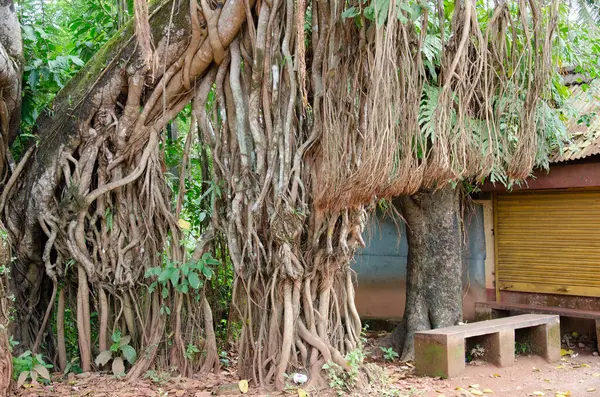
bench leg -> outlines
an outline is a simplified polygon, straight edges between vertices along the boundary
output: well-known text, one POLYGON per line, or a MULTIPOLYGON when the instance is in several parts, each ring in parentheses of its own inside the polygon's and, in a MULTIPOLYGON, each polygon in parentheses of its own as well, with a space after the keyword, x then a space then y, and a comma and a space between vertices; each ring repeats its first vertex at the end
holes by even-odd
POLYGON ((475 321, 481 321, 490 320, 494 318, 492 309, 489 307, 481 305, 481 306, 476 304, 475 307, 475 321))
POLYGON ((600 354, 600 319, 596 319, 595 322, 596 331, 597 343, 597 350, 600 354))
POLYGON ((459 375, 465 370, 465 341, 463 337, 441 335, 417 334, 415 336, 415 367, 417 375, 424 375, 434 377, 451 378, 459 375))
POLYGON ((485 351, 484 356, 486 361, 501 367, 512 365, 514 363, 515 353, 515 333, 513 329, 507 329, 486 336, 483 346, 485 351))
POLYGON ((560 326, 559 321, 555 323, 545 324, 534 327, 533 326, 530 334, 531 336, 532 351, 550 362, 558 361, 561 357, 560 352, 560 326))

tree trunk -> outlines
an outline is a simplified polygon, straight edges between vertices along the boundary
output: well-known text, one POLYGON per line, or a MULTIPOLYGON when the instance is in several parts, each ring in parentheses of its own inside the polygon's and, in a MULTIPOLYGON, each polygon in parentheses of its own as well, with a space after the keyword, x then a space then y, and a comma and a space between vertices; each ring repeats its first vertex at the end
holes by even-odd
POLYGON ((462 249, 459 195, 457 191, 449 187, 445 187, 434 192, 420 192, 411 196, 402 196, 400 200, 402 212, 407 224, 407 237, 409 245, 406 295, 406 307, 403 319, 391 336, 392 345, 400 352, 402 360, 414 360, 414 333, 420 331, 454 325, 462 320, 462 249))
MULTIPOLYGON (((122 316, 131 329, 142 329, 150 323, 152 332, 147 335, 132 332, 132 345, 143 349, 149 346, 161 346, 165 321, 159 310, 162 302, 146 293, 144 273, 149 267, 160 266, 167 237, 177 240, 180 236, 162 169, 163 160, 159 144, 164 126, 180 112, 193 96, 193 84, 200 81, 213 62, 213 47, 207 37, 217 37, 225 47, 234 39, 246 19, 245 2, 227 1, 215 13, 205 9, 204 15, 211 21, 201 20, 203 13, 195 1, 181 2, 166 1, 156 5, 150 13, 150 25, 156 51, 151 66, 146 64, 131 23, 105 45, 53 100, 51 112, 46 112, 38 118, 34 132, 40 137, 37 147, 29 151, 21 173, 14 172, 15 183, 1 194, 7 204, 0 213, 14 245, 16 258, 12 270, 16 301, 18 308, 15 330, 23 349, 31 349, 49 304, 49 287, 56 282, 72 283, 79 296, 77 303, 79 343, 84 369, 89 370, 93 360, 89 313, 100 308, 89 308, 100 288, 106 288, 108 302, 102 301, 102 319, 106 319, 106 308, 112 304, 126 309, 122 316), (152 310, 142 313, 138 309, 151 300, 152 310), (130 295, 140 297, 132 309, 128 304, 130 295)), ((137 362, 133 376, 143 374, 158 350, 154 348, 137 362)), ((99 331, 104 338, 109 335, 107 328, 99 331)), ((100 324, 106 328, 109 322, 103 320, 100 324)))

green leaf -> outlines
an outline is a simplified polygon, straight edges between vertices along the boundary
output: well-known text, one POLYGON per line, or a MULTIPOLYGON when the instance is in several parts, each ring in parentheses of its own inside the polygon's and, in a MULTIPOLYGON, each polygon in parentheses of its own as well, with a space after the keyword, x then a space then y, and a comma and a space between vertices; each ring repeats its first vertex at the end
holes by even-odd
POLYGON ((123 355, 128 362, 132 365, 135 363, 136 359, 136 352, 134 348, 129 345, 125 345, 121 347, 121 350, 123 354, 123 355))
POLYGON ((171 267, 162 271, 158 279, 159 282, 164 283, 171 278, 171 277, 173 273, 176 269, 171 267))
POLYGON ((75 56, 71 56, 71 61, 78 66, 83 66, 84 64, 84 63, 79 57, 75 56))
POLYGON ((213 258, 210 258, 205 261, 207 265, 220 265, 220 262, 217 260, 213 258))
POLYGON ((180 270, 184 278, 188 276, 189 270, 189 266, 187 264, 183 264, 180 268, 180 270))
POLYGON ((210 280, 212 279, 213 273, 212 269, 208 267, 204 267, 202 270, 202 272, 207 279, 210 280))
POLYGON ((125 369, 123 360, 121 357, 117 357, 113 360, 112 367, 113 374, 117 376, 121 376, 125 374, 125 369))
POLYGON ((381 26, 386 22, 388 14, 390 2, 390 0, 374 0, 375 5, 376 19, 377 26, 381 26))
POLYGON ((38 82, 38 72, 36 69, 33 69, 29 72, 28 77, 28 82, 31 89, 34 90, 38 82))
POLYGON ((175 288, 178 284, 180 276, 180 272, 179 269, 174 269, 173 273, 170 278, 172 284, 175 288))
POLYGON ((188 282, 182 282, 182 284, 180 284, 180 292, 184 294, 187 294, 189 291, 189 286, 188 282))
POLYGON ((113 352, 118 352, 119 347, 119 343, 113 343, 110 348, 109 350, 113 352))
POLYGON ((112 351, 110 350, 109 350, 101 352, 96 358, 95 361, 96 365, 101 366, 105 366, 112 357, 112 351))
POLYGON ((39 364, 38 364, 33 367, 34 371, 45 379, 50 380, 51 380, 50 374, 47 368, 39 364))
POLYGON ((200 287, 201 283, 200 279, 197 273, 195 272, 190 272, 188 276, 188 281, 191 287, 197 290, 200 287))
POLYGON ((360 14, 360 10, 357 8, 353 6, 351 7, 350 7, 344 11, 343 11, 341 15, 342 19, 352 18, 360 14))
POLYGON ((120 341, 119 346, 120 347, 122 347, 129 344, 131 340, 131 336, 127 335, 128 336, 123 336, 120 341))
POLYGON ((121 339, 121 334, 120 330, 116 330, 112 335, 112 341, 116 343, 119 343, 121 339))
POLYGON ((22 26, 23 36, 26 40, 29 40, 34 42, 35 43, 36 42, 36 38, 34 30, 31 26, 22 26))

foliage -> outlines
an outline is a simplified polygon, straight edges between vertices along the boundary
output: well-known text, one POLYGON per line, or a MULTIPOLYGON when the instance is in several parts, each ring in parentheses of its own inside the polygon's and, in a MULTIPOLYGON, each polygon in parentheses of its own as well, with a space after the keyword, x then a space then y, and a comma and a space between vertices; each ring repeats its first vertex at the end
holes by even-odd
POLYGON ((68 375, 70 373, 78 374, 83 372, 82 368, 79 365, 79 357, 73 357, 66 365, 66 366, 63 372, 64 375, 68 375))
POLYGON ((330 381, 329 386, 336 391, 339 396, 344 395, 353 391, 357 385, 360 367, 363 363, 366 356, 362 346, 359 346, 358 348, 346 354, 344 358, 350 370, 345 370, 338 364, 331 362, 323 364, 322 369, 326 371, 326 374, 330 381))
POLYGON ((392 362, 393 361, 399 357, 399 354, 395 351, 394 351, 392 347, 387 347, 389 348, 384 347, 380 347, 384 354, 384 360, 392 362))
POLYGON ((151 283, 149 287, 150 294, 160 285, 162 288, 162 295, 165 299, 169 293, 169 286, 183 294, 187 294, 190 288, 197 291, 204 286, 204 280, 210 280, 215 273, 210 266, 219 265, 218 261, 214 259, 210 253, 205 253, 201 258, 196 261, 193 260, 186 263, 180 263, 177 261, 171 261, 168 257, 164 257, 163 267, 156 267, 148 269, 145 274, 146 278, 156 277, 156 280, 151 283))
POLYGON ((168 383, 172 376, 171 372, 165 371, 163 371, 147 370, 143 377, 146 379, 149 379, 154 383, 161 385, 165 385, 168 383))
POLYGON ((36 384, 40 382, 47 383, 51 381, 51 378, 48 370, 54 366, 45 363, 41 354, 33 355, 31 351, 28 350, 17 357, 13 357, 13 375, 17 381, 17 389, 24 385, 27 380, 30 380, 31 384, 36 384))
MULTIPOLYGON (((65 337, 64 339, 67 356, 74 360, 78 358, 79 352, 78 338, 76 316, 75 310, 70 305, 66 304, 64 314, 64 331, 65 337)), ((57 335, 57 312, 53 311, 51 319, 51 328, 54 335, 57 335)), ((58 306, 58 295, 53 305, 58 306)), ((70 360, 67 364, 69 365, 70 360)))
POLYGON ((95 359, 95 363, 99 366, 103 366, 112 360, 112 371, 115 376, 125 376, 125 360, 127 361, 132 365, 135 363, 137 356, 135 349, 129 344, 131 340, 131 336, 121 336, 121 332, 117 330, 113 333, 112 338, 113 344, 111 345, 109 350, 101 352, 95 359))
POLYGON ((25 64, 23 78, 22 131, 13 149, 18 152, 27 139, 35 139, 33 128, 35 121, 43 110, 52 111, 48 106, 56 94, 99 49, 105 42, 117 32, 115 18, 117 11, 114 7, 115 1, 103 0, 90 2, 82 0, 60 0, 49 2, 39 2, 35 0, 22 0, 17 3, 19 10, 19 17, 22 28, 25 64))
POLYGON ((226 367, 226 368, 230 367, 230 360, 229 360, 227 351, 220 351, 219 356, 219 360, 222 366, 226 367))
POLYGON ((482 359, 485 355, 485 348, 482 346, 478 344, 477 343, 474 347, 467 351, 466 356, 466 361, 469 362, 473 362, 471 361, 482 359))
POLYGON ((532 353, 531 343, 527 340, 521 341, 517 340, 516 342, 515 340, 515 354, 516 356, 521 355, 528 355, 532 353))

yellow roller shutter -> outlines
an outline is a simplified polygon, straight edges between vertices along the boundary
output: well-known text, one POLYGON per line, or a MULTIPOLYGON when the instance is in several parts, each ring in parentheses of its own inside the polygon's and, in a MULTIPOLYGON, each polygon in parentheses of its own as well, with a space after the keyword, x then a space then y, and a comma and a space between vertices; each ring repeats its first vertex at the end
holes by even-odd
POLYGON ((496 277, 500 290, 522 291, 587 296, 600 296, 600 189, 591 191, 557 191, 497 194, 495 203, 497 258, 497 273, 496 277))

